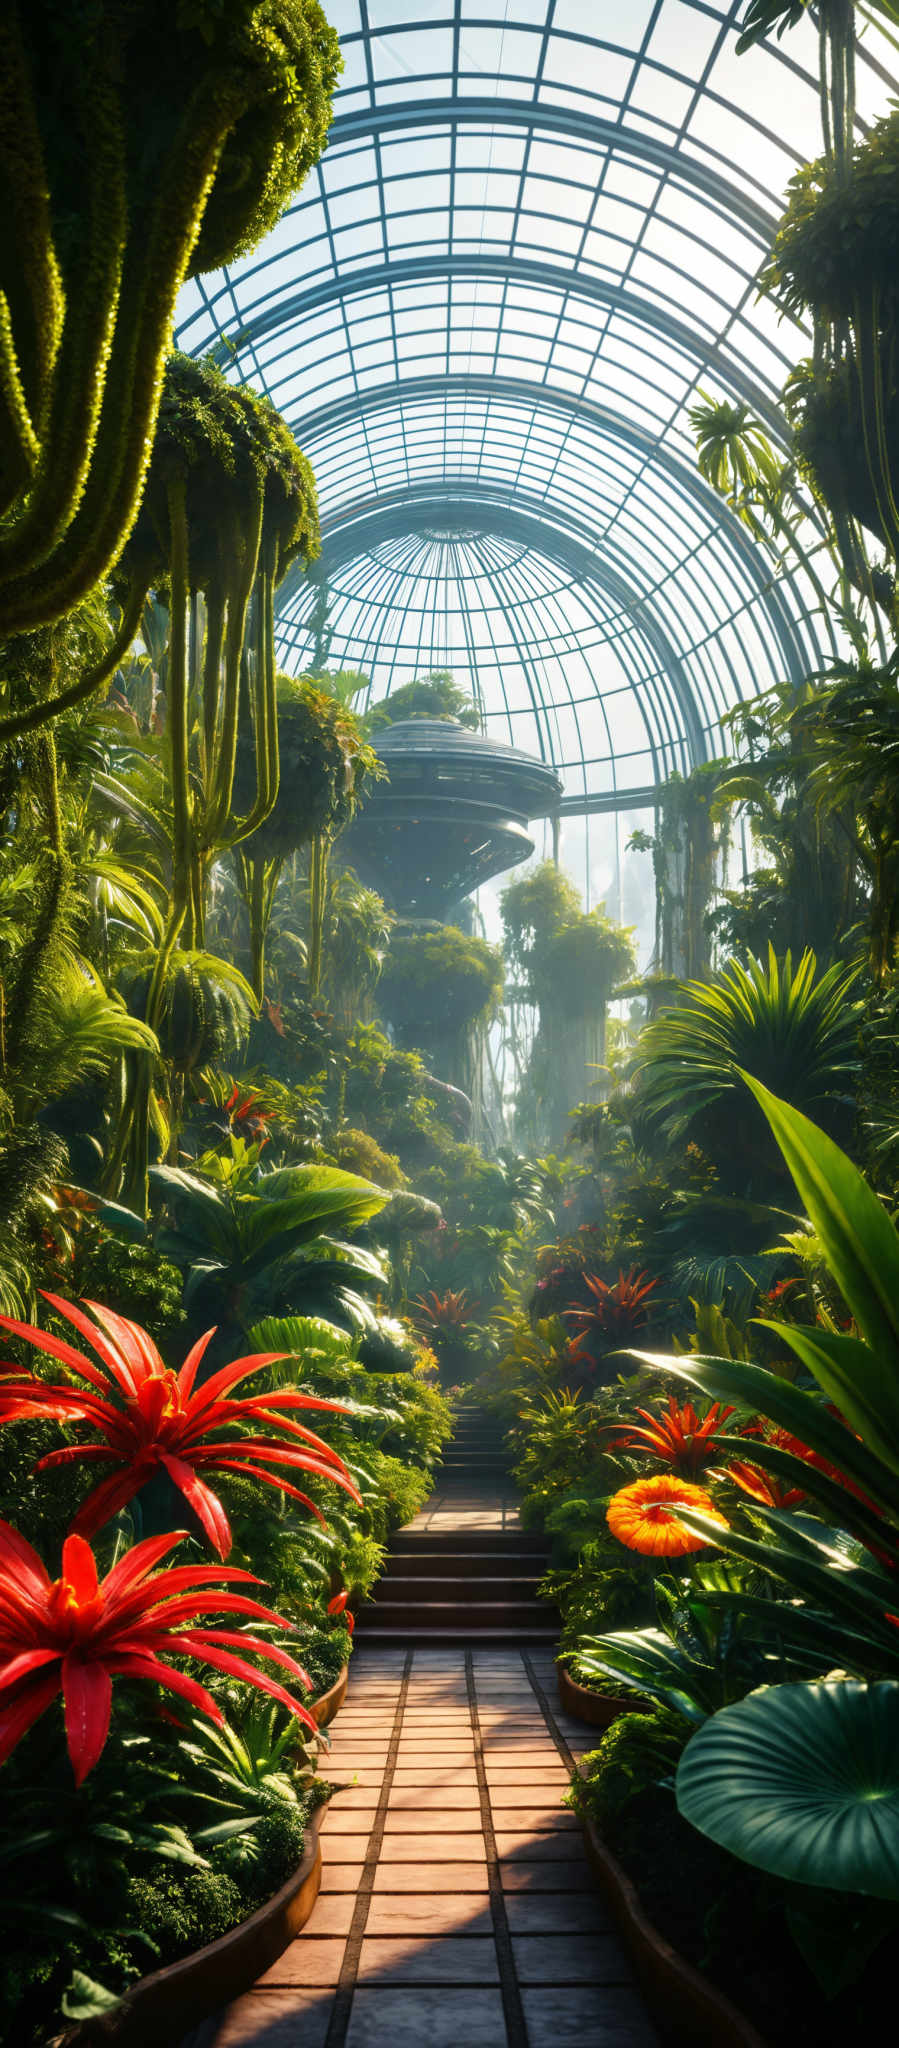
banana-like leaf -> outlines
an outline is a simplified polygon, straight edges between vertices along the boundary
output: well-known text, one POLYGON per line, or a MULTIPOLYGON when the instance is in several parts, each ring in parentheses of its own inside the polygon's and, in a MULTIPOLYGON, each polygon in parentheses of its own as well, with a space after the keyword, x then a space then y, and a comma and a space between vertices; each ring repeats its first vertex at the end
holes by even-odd
POLYGON ((887 1397, 889 1414, 896 1413, 899 1399, 899 1238, 888 1214, 859 1170, 831 1139, 803 1115, 744 1072, 742 1077, 762 1108, 826 1254, 828 1265, 870 1350, 865 1390, 872 1403, 887 1397))
POLYGON ((899 1369, 881 1366, 868 1345, 852 1336, 816 1328, 763 1322, 762 1326, 774 1331, 787 1343, 863 1442, 899 1476, 899 1369))
POLYGON ((121 1204, 110 1200, 92 1191, 67 1183, 67 1191, 85 1198, 91 1214, 122 1238, 132 1242, 145 1242, 147 1235, 146 1221, 132 1210, 121 1204))
POLYGON ((889 1540, 889 1532, 882 1517, 870 1506, 838 1481, 803 1459, 764 1438, 749 1438, 725 1434, 715 1439, 724 1459, 745 1461, 783 1481, 786 1486, 799 1488, 823 1506, 839 1528, 858 1538, 861 1543, 883 1544, 889 1540))
POLYGON ((676 1793, 679 1811, 692 1825, 735 1856, 777 1877, 799 1883, 899 1900, 899 1683, 843 1681, 777 1685, 727 1707, 705 1722, 687 1745, 677 1769, 676 1793))
POLYGON ((851 1630, 842 1618, 838 1621, 791 1601, 768 1599, 742 1592, 715 1592, 705 1595, 708 1605, 729 1609, 751 1621, 757 1621, 765 1631, 775 1629, 794 1666, 804 1664, 810 1676, 819 1676, 824 1668, 840 1668, 862 1677, 868 1677, 873 1653, 882 1664, 882 1652, 874 1649, 869 1635, 851 1630))
POLYGON ((74 1970, 61 2000, 61 2012, 66 2018, 76 2020, 88 2020, 108 2013, 120 2003, 120 1994, 114 1993, 79 1970, 74 1970))
POLYGON ((889 1580, 857 1567, 847 1570, 845 1558, 831 1546, 810 1541, 782 1514, 768 1513, 774 1540, 762 1542, 732 1527, 727 1529, 695 1510, 678 1507, 678 1520, 705 1540, 740 1557, 790 1586, 794 1593, 809 1601, 819 1614, 842 1616, 857 1636, 865 1635, 871 1646, 872 1661, 899 1669, 899 1627, 893 1627, 886 1618, 892 1593, 889 1580))
MULTIPOLYGON (((676 1356, 635 1352, 630 1354, 658 1371, 688 1382, 716 1400, 739 1403, 789 1431, 856 1482, 871 1499, 894 1519, 899 1513, 899 1490, 894 1473, 831 1414, 817 1395, 804 1391, 770 1370, 738 1361, 695 1354, 676 1356)), ((753 1463, 755 1447, 750 1443, 742 1454, 753 1463)))
POLYGON ((647 1629, 640 1632, 613 1633, 598 1639, 586 1638, 579 1641, 577 1648, 577 1669, 586 1678, 611 1678, 628 1689, 663 1701, 672 1706, 688 1720, 697 1725, 705 1718, 706 1709, 697 1703, 693 1686, 697 1675, 693 1661, 680 1655, 661 1630, 647 1629))
POLYGON ((255 1350, 282 1351, 301 1358, 309 1351, 325 1356, 330 1363, 346 1363, 351 1351, 351 1340, 346 1331, 322 1317, 294 1315, 281 1317, 267 1317, 254 1324, 249 1333, 250 1341, 255 1350))

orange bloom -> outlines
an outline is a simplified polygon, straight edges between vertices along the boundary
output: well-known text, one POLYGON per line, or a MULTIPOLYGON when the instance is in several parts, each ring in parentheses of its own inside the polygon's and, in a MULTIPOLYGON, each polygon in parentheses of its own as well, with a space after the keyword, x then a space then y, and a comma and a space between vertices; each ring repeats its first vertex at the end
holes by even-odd
POLYGON ((647 1555, 680 1556, 704 1548, 707 1539, 695 1534, 676 1518, 678 1507, 699 1510, 724 1528, 728 1526, 706 1490, 673 1475, 664 1473, 651 1478, 641 1479, 619 1490, 609 1502, 607 1521, 612 1533, 627 1547, 647 1555))

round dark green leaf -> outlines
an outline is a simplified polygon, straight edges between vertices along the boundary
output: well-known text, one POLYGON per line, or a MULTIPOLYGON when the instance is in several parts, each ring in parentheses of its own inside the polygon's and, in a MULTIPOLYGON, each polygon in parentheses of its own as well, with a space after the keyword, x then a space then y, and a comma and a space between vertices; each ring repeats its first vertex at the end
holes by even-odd
POLYGON ((854 1680, 783 1684, 752 1695, 712 1716, 691 1739, 682 1756, 675 1781, 679 1810, 691 1824, 734 1855, 772 1874, 807 1885, 862 1892, 884 1898, 899 1899, 899 1683, 883 1681, 869 1685, 854 1680))

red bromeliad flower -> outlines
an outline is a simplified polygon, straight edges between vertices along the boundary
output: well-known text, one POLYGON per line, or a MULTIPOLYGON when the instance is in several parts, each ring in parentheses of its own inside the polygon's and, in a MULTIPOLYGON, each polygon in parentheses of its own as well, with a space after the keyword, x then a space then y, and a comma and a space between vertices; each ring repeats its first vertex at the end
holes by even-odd
POLYGON ((621 1341, 647 1322, 649 1314, 648 1300, 659 1284, 658 1279, 649 1278, 644 1270, 639 1273, 632 1267, 627 1274, 620 1270, 616 1283, 607 1283, 597 1275, 583 1274, 583 1282, 593 1298, 590 1307, 572 1303, 563 1313, 579 1326, 583 1338, 599 1338, 605 1341, 621 1341))
POLYGON ((80 1462, 110 1464, 114 1469, 85 1500, 72 1525, 74 1533, 89 1536, 126 1505, 158 1467, 164 1469, 192 1507, 213 1549, 223 1558, 231 1548, 231 1529, 222 1503, 200 1474, 213 1469, 253 1477, 292 1496, 324 1523, 320 1508, 288 1480, 265 1466, 285 1467, 331 1480, 361 1504, 361 1498, 338 1454, 320 1438, 281 1411, 293 1409, 346 1412, 343 1405, 289 1389, 228 1399, 230 1388, 288 1354, 256 1354, 235 1360, 195 1389, 197 1370, 215 1330, 210 1330, 194 1344, 178 1374, 167 1369, 149 1334, 135 1323, 98 1304, 88 1301, 95 1323, 75 1305, 46 1292, 45 1299, 89 1341, 100 1366, 65 1341, 34 1326, 0 1316, 0 1326, 63 1363, 90 1388, 50 1384, 14 1371, 0 1385, 0 1422, 40 1416, 86 1423, 97 1433, 94 1440, 55 1451, 40 1460, 39 1470, 80 1462), (265 1425, 266 1435, 233 1433, 236 1425, 253 1430, 265 1425))
POLYGON ((639 1429, 626 1424, 617 1425, 610 1433, 616 1440, 616 1447, 623 1451, 635 1451, 648 1455, 676 1471, 692 1477, 721 1458, 716 1439, 734 1410, 714 1403, 701 1420, 690 1402, 680 1406, 672 1395, 669 1399, 668 1413, 657 1416, 639 1407, 635 1412, 649 1426, 639 1429))
POLYGON ((250 1573, 234 1568, 189 1566, 154 1572, 153 1567, 182 1540, 183 1532, 148 1539, 133 1547, 100 1582, 91 1548, 79 1535, 70 1535, 63 1544, 62 1577, 52 1582, 38 1554, 16 1530, 0 1520, 0 1765, 61 1690, 64 1698, 66 1738, 76 1782, 79 1786, 102 1754, 110 1723, 113 1675, 150 1680, 181 1696, 220 1724, 224 1716, 200 1682, 171 1667, 161 1653, 193 1657, 269 1693, 316 1733, 315 1721, 284 1687, 231 1651, 249 1651, 281 1666, 308 1692, 313 1688, 307 1673, 285 1650, 240 1630, 188 1626, 208 1613, 244 1616, 287 1627, 281 1617, 247 1596, 223 1589, 223 1583, 261 1583, 250 1573))
POLYGON ((808 1499, 806 1491, 800 1487, 792 1486, 777 1476, 747 1462, 737 1461, 728 1467, 728 1477, 747 1495, 764 1505, 780 1509, 788 1509, 799 1505, 808 1499))
MULTIPOLYGON (((860 1488, 842 1470, 783 1427, 756 1421, 739 1431, 741 1436, 766 1442, 790 1454, 810 1467, 821 1472, 877 1512, 876 1506, 860 1488)), ((809 1497, 806 1490, 756 1466, 750 1462, 737 1461, 728 1467, 728 1474, 742 1490, 765 1505, 777 1508, 789 1508, 799 1505, 809 1497)), ((842 1422, 839 1411, 829 1403, 828 1412, 842 1422)))
POLYGON ((703 1548, 709 1539, 694 1533, 676 1517, 678 1508, 698 1510, 723 1527, 728 1526, 707 1491, 671 1474, 662 1473, 652 1478, 641 1479, 619 1490, 610 1501, 606 1516, 610 1530, 624 1545, 645 1555, 682 1556, 703 1548))
POLYGON ((467 1290, 456 1292, 448 1289, 442 1296, 434 1290, 409 1302, 418 1325, 439 1334, 463 1331, 471 1322, 477 1304, 469 1304, 467 1290))
POLYGON ((267 1123, 275 1119, 276 1111, 259 1108, 265 1097, 258 1091, 252 1091, 242 1100, 239 1086, 235 1083, 228 1099, 223 1106, 231 1127, 241 1125, 258 1137, 264 1146, 269 1136, 265 1128, 267 1123))

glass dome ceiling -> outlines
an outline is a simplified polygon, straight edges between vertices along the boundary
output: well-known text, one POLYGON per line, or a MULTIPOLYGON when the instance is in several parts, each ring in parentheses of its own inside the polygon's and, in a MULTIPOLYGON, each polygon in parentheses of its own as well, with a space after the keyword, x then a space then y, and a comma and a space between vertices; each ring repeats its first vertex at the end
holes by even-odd
MULTIPOLYGON (((814 664, 821 650, 803 569, 776 576, 745 530, 699 476, 687 412, 702 395, 745 403, 779 437, 778 391, 808 337, 756 299, 756 282, 794 166, 820 150, 816 34, 812 23, 739 59, 735 47, 742 0, 325 0, 341 38, 345 65, 327 152, 288 213, 250 258, 190 284, 179 303, 178 345, 196 354, 216 350, 229 375, 264 388, 288 420, 318 474, 324 546, 313 578, 287 579, 279 598, 279 659, 296 672, 311 660, 310 612, 327 585, 330 666, 364 669, 377 699, 430 667, 447 667, 480 698, 488 733, 539 754, 561 772, 570 812, 637 807, 666 775, 722 751, 717 719, 735 701, 814 664)), ((887 108, 896 53, 874 29, 862 41, 857 99, 861 124, 887 108)))

